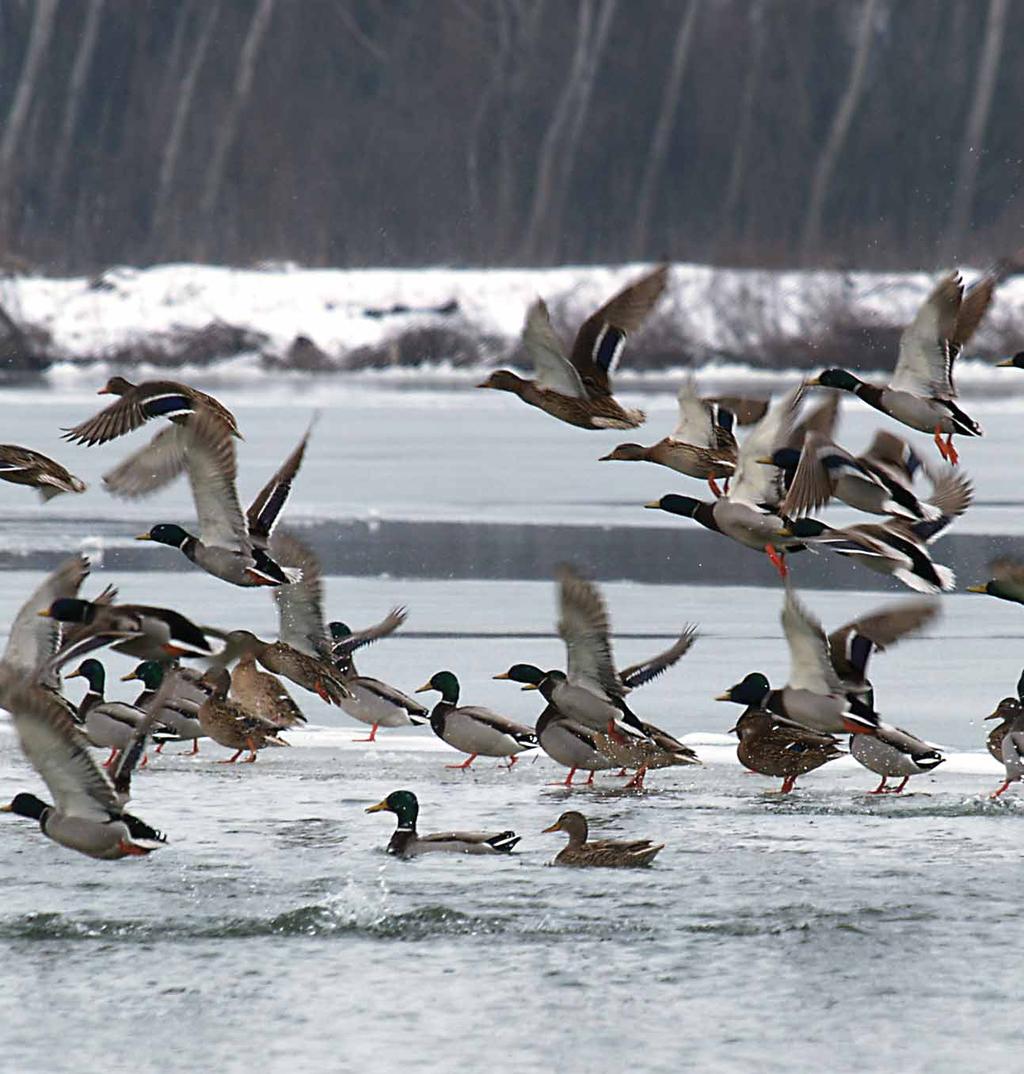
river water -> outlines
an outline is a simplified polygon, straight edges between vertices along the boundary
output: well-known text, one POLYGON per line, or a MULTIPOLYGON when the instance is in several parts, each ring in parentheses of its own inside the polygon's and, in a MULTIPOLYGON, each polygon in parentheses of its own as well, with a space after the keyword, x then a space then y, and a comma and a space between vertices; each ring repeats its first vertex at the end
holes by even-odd
MULTIPOLYGON (((752 552, 749 579, 724 550, 662 583, 627 531, 684 533, 689 523, 637 510, 646 499, 677 486, 668 470, 593 462, 616 434, 582 434, 488 393, 240 392, 223 391, 248 436, 240 448, 243 495, 255 491, 301 433, 315 404, 323 411, 288 514, 309 525, 328 564, 328 613, 358 625, 377 620, 395 602, 411 607, 406 631, 368 650, 360 666, 409 690, 444 666, 459 674, 465 699, 529 722, 538 714, 537 697, 490 678, 516 660, 558 665, 553 586, 542 579, 553 528, 570 521, 588 534, 592 569, 605 578, 620 665, 653 653, 689 622, 703 635, 679 667, 633 695, 637 711, 690 741, 706 764, 652 774, 642 795, 604 774, 590 790, 550 786, 565 773, 544 757, 507 771, 483 759, 468 773, 444 768, 457 758, 426 729, 384 732, 375 746, 351 741, 366 732, 312 698, 301 698, 311 726, 249 767, 217 766, 225 751, 206 744, 197 759, 166 753, 136 778, 133 810, 169 835, 169 846, 145 859, 97 863, 46 842, 31 822, 4 816, 0 833, 0 1071, 56 1074, 122 1065, 136 1071, 603 1070, 766 1072, 797 1070, 954 1072, 1014 1066, 1022 1044, 1016 948, 1022 792, 989 802, 1000 771, 984 751, 984 717, 1020 674, 1023 627, 1017 606, 962 593, 945 596, 939 623, 877 658, 873 673, 883 714, 948 749, 948 761, 899 800, 867 797, 875 778, 848 758, 801 779, 796 794, 779 798, 775 781, 743 773, 724 734, 738 711, 711 698, 751 669, 785 680, 780 586, 752 552), (399 786, 418 793, 423 831, 456 827, 515 828, 524 838, 512 858, 393 860, 383 853, 394 818, 362 810, 399 786), (623 873, 549 868, 563 836, 539 834, 568 804, 587 813, 600 836, 651 836, 668 845, 650 870, 623 873), (452 566, 432 547, 416 570, 415 539, 443 522, 452 566), (397 569, 388 570, 393 524, 409 526, 397 569), (358 558, 347 545, 354 523, 367 533, 358 558), (496 552, 488 524, 510 537, 496 552), (601 553, 600 533, 615 536, 613 551, 601 553)), ((273 602, 179 567, 173 551, 131 545, 140 523, 191 517, 184 486, 127 507, 95 490, 39 508, 25 491, 0 484, 0 632, 59 551, 85 546, 97 561, 90 592, 113 580, 126 600, 171 604, 203 621, 274 633, 273 602)), ((963 521, 957 571, 1020 543, 1020 494, 1011 452, 1019 403, 979 403, 988 438, 962 445, 963 468, 975 476, 980 505, 963 521)), ((77 420, 97 401, 83 392, 3 392, 7 440, 48 450, 92 480, 131 445, 85 450, 60 445, 52 430, 77 420)), ((850 588, 806 580, 802 596, 830 627, 901 595, 837 563, 850 588)), ((0 723, 0 799, 41 786, 0 723)), ((850 408, 840 439, 861 447, 875 420, 850 408)), ((652 439, 671 426, 671 399, 650 398, 652 439)), ((129 664, 111 657, 111 679, 129 664)))

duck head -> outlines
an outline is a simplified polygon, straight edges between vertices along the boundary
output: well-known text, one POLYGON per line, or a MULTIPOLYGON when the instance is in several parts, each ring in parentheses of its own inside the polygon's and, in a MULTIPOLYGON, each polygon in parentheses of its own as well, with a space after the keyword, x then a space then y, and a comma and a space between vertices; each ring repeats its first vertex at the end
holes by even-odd
POLYGON ((436 673, 423 685, 414 692, 418 693, 430 691, 438 691, 446 703, 454 705, 458 702, 460 689, 457 677, 449 671, 441 671, 436 673))
POLYGON ((391 793, 383 800, 365 810, 366 814, 381 811, 389 811, 396 815, 399 828, 414 830, 418 814, 418 800, 413 792, 406 790, 398 790, 391 793))
POLYGON ((226 698, 231 686, 231 679, 230 672, 225 667, 215 667, 207 670, 200 679, 198 683, 199 687, 215 699, 222 700, 226 698))
POLYGON ((102 695, 105 687, 105 670, 103 666, 98 660, 90 658, 83 661, 75 671, 69 674, 67 678, 83 677, 88 681, 90 692, 102 695))
POLYGON ((498 370, 491 373, 484 382, 480 383, 475 387, 499 390, 520 394, 527 382, 509 370, 498 370))
POLYGON ((633 443, 627 443, 616 446, 612 452, 605 456, 601 457, 598 461, 645 461, 648 457, 649 449, 641 445, 633 443))
POLYGON ((768 679, 763 673, 750 673, 740 682, 731 687, 724 693, 717 696, 715 700, 732 702, 758 708, 762 707, 766 703, 771 692, 771 687, 768 679))
POLYGON ((157 661, 145 661, 138 664, 131 672, 121 677, 121 682, 140 680, 148 690, 157 690, 162 684, 165 672, 164 665, 157 661))
POLYGON ((983 583, 966 587, 966 592, 986 594, 1008 601, 1024 604, 1024 590, 1019 584, 1013 584, 1000 580, 993 579, 983 583))
POLYGON ((655 501, 644 504, 646 509, 656 509, 686 517, 694 518, 699 509, 704 506, 702 501, 691 497, 674 494, 668 494, 655 501))
POLYGON ((727 733, 735 734, 741 740, 769 729, 772 723, 770 714, 756 708, 750 707, 742 714, 737 722, 727 733))
POLYGON ((1024 707, 1018 699, 1012 697, 1008 697, 1001 700, 994 711, 989 715, 984 718, 985 721, 998 719, 1003 722, 1009 722, 1017 718, 1024 711, 1024 707))
POLYGON ((9 813, 36 820, 41 820, 44 814, 50 807, 34 795, 22 792, 16 795, 8 805, 0 807, 0 812, 9 813))
POLYGON ((90 623, 95 615, 95 606, 89 602, 78 598, 60 598, 52 602, 48 608, 39 612, 39 616, 51 618, 63 622, 90 623))
POLYGON ((329 631, 333 641, 342 641, 351 636, 352 632, 348 625, 339 621, 333 621, 328 624, 329 631))
POLYGON ((181 549, 187 543, 192 539, 190 534, 181 527, 175 524, 162 523, 153 526, 147 533, 138 535, 134 540, 143 541, 150 541, 181 549))
POLYGON ((862 381, 847 370, 839 368, 831 368, 825 370, 816 377, 806 382, 810 386, 821 386, 854 393, 862 381))
POLYGON ((115 376, 110 378, 104 387, 98 390, 97 394, 102 395, 106 394, 119 396, 123 396, 134 388, 133 384, 121 376, 115 376))
POLYGON ((575 844, 586 843, 588 835, 588 823, 585 817, 577 811, 565 811, 556 822, 547 828, 542 830, 542 834, 563 831, 569 835, 571 843, 575 844))

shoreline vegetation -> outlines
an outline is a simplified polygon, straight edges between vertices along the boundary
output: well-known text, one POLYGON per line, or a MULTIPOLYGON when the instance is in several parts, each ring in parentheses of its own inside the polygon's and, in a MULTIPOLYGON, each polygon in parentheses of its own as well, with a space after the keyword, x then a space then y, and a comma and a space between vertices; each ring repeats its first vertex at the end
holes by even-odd
MULTIPOLYGON (((0 369, 8 380, 36 376, 61 363, 131 369, 204 370, 240 356, 255 356, 264 370, 322 374, 436 367, 471 371, 502 363, 528 365, 517 337, 527 305, 540 293, 548 300, 556 328, 567 338, 597 297, 637 270, 635 265, 526 270, 423 269, 321 270, 273 264, 243 269, 185 265, 111 269, 96 276, 65 279, 9 274, 0 281, 0 369)), ((667 292, 644 329, 629 341, 622 373, 656 373, 721 363, 740 363, 758 371, 809 370, 832 363, 869 371, 893 366, 902 327, 931 284, 932 274, 817 271, 762 271, 675 264, 667 292)), ((998 299, 972 347, 970 357, 992 361, 1020 349, 1024 288, 1016 262, 1001 267, 998 299)), ((977 274, 964 269, 968 283, 977 274)))

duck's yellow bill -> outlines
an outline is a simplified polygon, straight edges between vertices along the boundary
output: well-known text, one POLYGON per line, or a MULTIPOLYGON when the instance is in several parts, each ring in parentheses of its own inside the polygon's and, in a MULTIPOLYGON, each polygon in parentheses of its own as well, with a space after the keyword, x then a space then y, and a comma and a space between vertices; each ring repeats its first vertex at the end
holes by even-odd
POLYGON ((365 813, 372 813, 380 811, 388 811, 389 807, 387 801, 385 800, 365 809, 365 813))
POLYGON ((1011 358, 996 363, 996 368, 1009 368, 1014 366, 1013 359, 1011 358))
POLYGON ((985 584, 979 584, 966 587, 966 592, 979 593, 985 593, 987 592, 985 584))
POLYGON ((644 504, 643 507, 649 509, 660 509, 660 501, 652 501, 644 504))
POLYGON ((13 807, 10 803, 9 805, 0 806, 0 813, 13 813, 13 807))
POLYGON ((145 534, 138 535, 133 538, 137 541, 151 541, 152 537, 147 533, 145 534))
POLYGON ((434 688, 429 681, 418 688, 413 692, 417 693, 426 692, 433 690, 434 688))
POLYGON ((120 681, 124 682, 131 681, 138 679, 140 677, 133 671, 120 677, 120 681))
POLYGON ((543 829, 541 833, 542 834, 554 832, 561 830, 560 822, 556 821, 556 822, 547 828, 543 829))
POLYGON ((820 380, 817 376, 804 382, 808 386, 820 386, 820 380))
POLYGON ((47 608, 38 612, 37 615, 40 617, 49 618, 51 617, 50 612, 47 608))
POLYGON ((716 696, 713 700, 720 701, 730 701, 731 699, 729 692, 724 693, 716 696))
POLYGON ((503 673, 497 674, 492 677, 495 680, 510 680, 511 678, 507 672, 503 673))
POLYGON ((522 686, 521 691, 535 691, 540 689, 539 685, 530 683, 522 686))

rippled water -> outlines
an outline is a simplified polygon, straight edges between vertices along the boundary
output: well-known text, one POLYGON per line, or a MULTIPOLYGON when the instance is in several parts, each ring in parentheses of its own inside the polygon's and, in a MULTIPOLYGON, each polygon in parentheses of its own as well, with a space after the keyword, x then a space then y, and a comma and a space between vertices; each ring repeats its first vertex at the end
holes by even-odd
MULTIPOLYGON (((950 760, 899 800, 868 797, 874 777, 847 759, 802 779, 794 796, 778 797, 775 781, 742 773, 722 735, 737 711, 711 698, 756 665, 776 679, 786 674, 777 588, 618 584, 606 586, 621 664, 650 654, 686 622, 698 622, 704 635, 681 667, 634 695, 638 712, 689 739, 707 764, 652 774, 647 793, 625 792, 612 776, 572 792, 548 784, 565 774, 545 759, 524 759, 511 773, 483 760, 469 774, 444 769, 454 757, 425 730, 385 733, 376 747, 350 743, 362 732, 314 699, 303 701, 314 728, 290 735, 294 748, 264 751, 255 766, 218 766, 222 751, 210 745, 196 758, 163 756, 136 779, 134 810, 170 836, 170 846, 146 859, 95 863, 50 844, 30 821, 0 817, 0 1071, 56 1074, 122 1066, 134 1071, 479 1070, 782 1072, 795 1070, 945 1072, 1017 1067, 1022 1043, 1017 960, 1023 791, 989 802, 1000 771, 983 751, 984 717, 1019 675, 1021 623, 1018 607, 962 594, 946 597, 940 623, 878 659, 874 673, 884 714, 951 749, 950 760), (399 786, 419 794, 424 832, 457 826, 514 827, 524 838, 512 858, 431 857, 403 863, 383 854, 394 818, 362 810, 399 786), (569 803, 589 815, 600 835, 652 837, 669 844, 650 870, 633 872, 549 869, 563 837, 539 834, 569 803)), ((356 623, 370 622, 399 600, 412 608, 407 632, 366 652, 363 667, 409 690, 444 665, 460 674, 465 698, 531 721, 538 701, 489 677, 517 659, 559 663, 552 586, 543 582, 331 577, 327 609, 356 623)), ((271 633, 275 611, 264 594, 231 591, 203 575, 116 570, 109 559, 91 584, 115 580, 127 599, 171 600, 191 615, 271 633)), ((446 438, 461 402, 432 426, 447 469, 433 487, 423 469, 396 494, 389 483, 401 464, 397 445, 378 475, 380 509, 399 502, 424 518, 457 513, 494 482, 494 473, 475 474, 446 438)), ((374 486, 373 423, 329 407, 322 426, 327 453, 351 434, 363 455, 350 480, 369 497, 374 486)), ((804 596, 830 626, 872 608, 879 594, 809 591, 804 596)), ((315 453, 311 469, 325 496, 302 492, 323 518, 344 517, 348 471, 328 472, 315 453)), ((0 723, 0 799, 40 785, 0 723)), ((58 543, 73 547, 83 534, 72 512, 120 511, 98 495, 50 504, 69 521, 58 543)), ((40 574, 0 571, 0 631, 40 574)), ((560 465, 538 499, 550 513, 574 494, 569 472, 560 465)), ((38 510, 0 485, 0 498, 32 539, 38 510)), ((504 518, 530 509, 525 471, 511 481, 511 504, 491 495, 504 518)), ((270 467, 293 429, 245 442, 270 467)), ((982 495, 1013 499, 1017 491, 997 466, 982 495)), ((584 466, 579 499, 605 494, 584 466)), ((426 452, 430 422, 414 405, 412 420, 426 452)), ((614 496, 624 514, 632 488, 619 476, 614 496)), ((525 437, 519 444, 530 460, 551 448, 525 437)), ((515 440, 495 424, 504 453, 515 440)), ((995 421, 1005 433, 1014 419, 1009 410, 995 421)))

